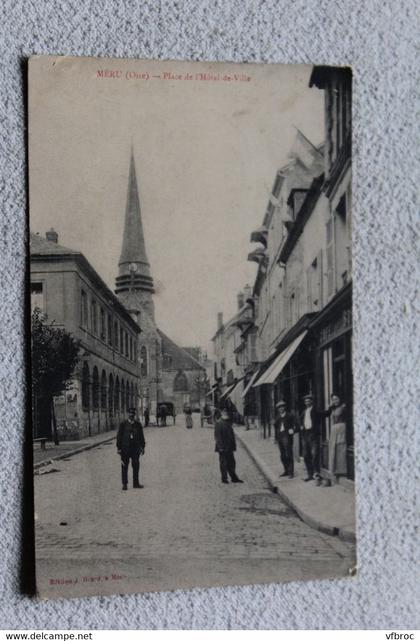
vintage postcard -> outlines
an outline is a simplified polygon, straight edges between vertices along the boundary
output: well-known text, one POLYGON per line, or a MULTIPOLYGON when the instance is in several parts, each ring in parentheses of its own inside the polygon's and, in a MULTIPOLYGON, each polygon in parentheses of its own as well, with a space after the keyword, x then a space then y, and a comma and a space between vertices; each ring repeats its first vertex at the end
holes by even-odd
POLYGON ((32 392, 37 592, 42 599, 345 577, 355 573, 354 440, 352 401, 351 122, 351 72, 349 68, 301 65, 210 63, 38 56, 29 60, 29 159, 32 392))

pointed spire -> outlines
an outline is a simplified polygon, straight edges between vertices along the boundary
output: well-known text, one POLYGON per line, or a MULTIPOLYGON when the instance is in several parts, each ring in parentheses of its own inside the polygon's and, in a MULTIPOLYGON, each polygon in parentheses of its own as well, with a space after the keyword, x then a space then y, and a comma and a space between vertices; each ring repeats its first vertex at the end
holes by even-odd
POLYGON ((144 234, 143 230, 136 172, 133 150, 131 147, 131 153, 126 206, 124 231, 121 255, 119 261, 119 275, 116 280, 116 293, 129 290, 132 291, 148 291, 154 293, 153 280, 150 273, 150 266, 146 252, 144 234))

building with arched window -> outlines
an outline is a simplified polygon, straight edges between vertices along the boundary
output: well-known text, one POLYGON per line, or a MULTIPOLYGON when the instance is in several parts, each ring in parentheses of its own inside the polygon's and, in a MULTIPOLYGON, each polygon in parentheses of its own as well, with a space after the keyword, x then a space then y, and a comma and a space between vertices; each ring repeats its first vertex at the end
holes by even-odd
MULTIPOLYGON (((50 319, 70 332, 80 343, 80 361, 66 391, 54 400, 54 407, 60 440, 74 440, 116 428, 131 404, 129 390, 139 385, 139 369, 134 350, 127 349, 127 345, 136 343, 141 330, 137 322, 103 281, 81 253, 59 245, 57 232, 48 232, 46 240, 35 233, 30 235, 31 269, 31 289, 34 293, 33 303, 50 319), (114 381, 122 381, 126 385, 123 399, 114 386, 114 381), (124 338, 120 342, 120 331, 124 338)), ((34 431, 37 436, 51 437, 51 417, 46 420, 43 414, 43 420, 34 419, 34 431)), ((134 405, 138 399, 132 399, 134 405)))

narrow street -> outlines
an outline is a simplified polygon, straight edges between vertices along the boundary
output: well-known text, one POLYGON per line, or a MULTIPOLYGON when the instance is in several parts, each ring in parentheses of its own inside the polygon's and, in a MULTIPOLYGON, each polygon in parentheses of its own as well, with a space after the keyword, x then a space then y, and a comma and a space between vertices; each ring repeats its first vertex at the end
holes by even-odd
POLYGON ((218 457, 214 452, 213 430, 199 427, 198 415, 194 415, 194 430, 185 429, 183 416, 178 416, 176 426, 145 429, 146 453, 141 459, 140 477, 145 489, 121 491, 120 465, 114 441, 52 464, 35 477, 36 507, 37 581, 43 596, 77 596, 81 594, 118 593, 120 583, 122 592, 138 591, 138 585, 143 586, 143 591, 281 581, 344 576, 354 563, 354 546, 319 532, 304 524, 267 486, 265 480, 239 444, 237 455, 237 470, 244 483, 224 485, 219 480, 218 457))

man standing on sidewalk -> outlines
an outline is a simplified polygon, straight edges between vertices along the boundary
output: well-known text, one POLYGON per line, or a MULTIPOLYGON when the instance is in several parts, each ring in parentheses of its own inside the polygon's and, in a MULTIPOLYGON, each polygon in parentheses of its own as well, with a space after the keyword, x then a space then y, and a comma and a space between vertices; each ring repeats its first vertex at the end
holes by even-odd
POLYGON ((282 400, 276 404, 277 414, 275 422, 275 439, 279 447, 281 461, 284 467, 284 472, 279 476, 282 477, 288 476, 291 479, 294 475, 293 441, 294 432, 295 430, 294 419, 286 410, 286 402, 282 400))
POLYGON ((303 480, 306 482, 313 480, 315 474, 318 486, 320 483, 320 437, 319 422, 321 415, 314 406, 312 394, 309 394, 304 397, 305 408, 300 417, 303 455, 305 464, 307 471, 307 477, 303 480))
POLYGON ((228 483, 228 474, 232 483, 243 483, 243 481, 236 476, 236 464, 234 454, 236 450, 236 441, 230 414, 225 408, 221 414, 221 418, 216 422, 214 434, 215 436, 215 450, 219 455, 220 468, 222 483, 228 483))
POLYGON ((140 466, 139 457, 144 454, 145 446, 145 442, 142 425, 139 421, 135 419, 136 412, 134 408, 130 408, 128 416, 128 420, 124 421, 120 424, 119 430, 117 436, 117 451, 121 458, 122 482, 122 489, 127 491, 128 479, 128 470, 130 459, 131 459, 133 471, 133 488, 143 488, 139 481, 139 472, 140 466))

